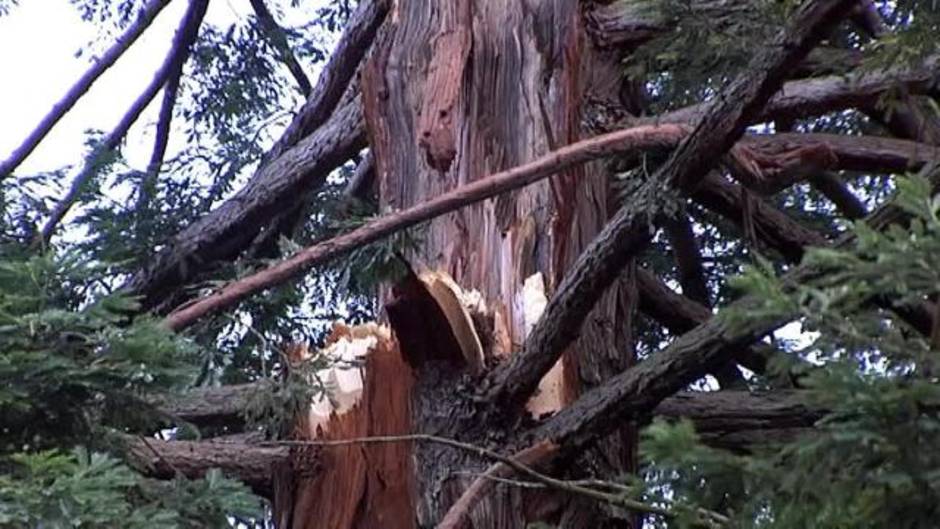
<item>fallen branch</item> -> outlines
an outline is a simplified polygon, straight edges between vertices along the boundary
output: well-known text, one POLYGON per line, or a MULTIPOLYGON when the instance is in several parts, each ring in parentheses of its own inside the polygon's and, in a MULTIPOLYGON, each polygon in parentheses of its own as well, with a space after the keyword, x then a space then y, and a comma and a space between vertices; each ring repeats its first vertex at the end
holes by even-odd
POLYGON ((150 25, 159 13, 168 5, 170 0, 150 0, 139 13, 137 19, 120 35, 112 46, 97 60, 91 66, 69 90, 61 100, 56 103, 24 141, 10 156, 0 164, 0 180, 11 174, 44 138, 54 126, 88 90, 95 81, 112 65, 119 59, 122 55, 150 25))

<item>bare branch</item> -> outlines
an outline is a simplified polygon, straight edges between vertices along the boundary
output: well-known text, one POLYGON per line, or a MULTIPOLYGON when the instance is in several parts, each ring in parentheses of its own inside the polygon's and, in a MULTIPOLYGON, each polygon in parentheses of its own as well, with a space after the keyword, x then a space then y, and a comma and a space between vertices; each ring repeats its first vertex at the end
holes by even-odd
POLYGON ((158 177, 162 167, 168 143, 172 120, 183 69, 185 59, 177 62, 164 87, 163 97, 157 123, 153 149, 146 171, 139 186, 137 202, 135 209, 139 214, 148 206, 155 190, 158 177))
POLYGON ((150 0, 139 13, 137 19, 120 35, 112 46, 97 60, 53 107, 23 142, 9 157, 0 164, 0 180, 12 173, 29 155, 55 125, 87 91, 91 86, 137 39, 150 25, 159 13, 169 4, 170 0, 150 0))
POLYGON ((88 157, 82 169, 74 178, 67 193, 56 205, 35 241, 36 244, 47 244, 58 225, 78 198, 86 183, 95 173, 101 157, 117 148, 129 129, 182 62, 188 57, 189 49, 197 35, 208 5, 208 0, 191 0, 174 37, 171 48, 159 69, 155 73, 151 82, 134 102, 116 126, 88 157))
POLYGON ((292 52, 284 30, 277 22, 267 7, 263 0, 250 0, 251 5, 257 17, 263 32, 279 55, 281 59, 288 68, 298 85, 299 89, 303 96, 309 96, 312 88, 308 77, 292 52))

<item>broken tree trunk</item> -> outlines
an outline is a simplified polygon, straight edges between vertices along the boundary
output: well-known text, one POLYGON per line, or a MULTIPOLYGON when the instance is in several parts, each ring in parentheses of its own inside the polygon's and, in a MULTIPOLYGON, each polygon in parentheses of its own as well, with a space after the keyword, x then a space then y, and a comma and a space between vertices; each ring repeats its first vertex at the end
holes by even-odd
MULTIPOLYGON (((364 71, 361 86, 364 113, 374 159, 376 186, 383 211, 404 209, 489 174, 523 164, 581 138, 581 102, 593 76, 610 75, 616 64, 603 65, 592 57, 576 2, 542 2, 531 5, 503 0, 432 2, 399 1, 364 71)), ((420 432, 458 438, 485 445, 501 444, 512 435, 513 425, 472 420, 478 409, 469 399, 484 368, 518 351, 565 270, 610 217, 607 177, 600 163, 570 170, 533 185, 432 220, 417 233, 423 243, 419 251, 404 256, 415 271, 383 296, 400 352, 415 383, 410 389, 409 423, 401 433, 420 432)), ((527 408, 533 415, 552 411, 632 364, 632 340, 627 323, 637 301, 628 275, 599 302, 593 322, 546 378, 527 408)), ((408 462, 396 480, 413 486, 394 500, 410 508, 415 517, 404 527, 433 526, 489 461, 447 446, 409 445, 408 462)), ((555 494, 500 487, 473 512, 473 527, 520 528, 535 520, 564 523, 566 527, 595 527, 605 515, 594 505, 555 494)), ((621 433, 583 456, 585 465, 600 474, 619 474, 633 470, 633 428, 627 424, 621 433)), ((383 498, 388 491, 369 488, 336 492, 356 501, 333 502, 330 520, 347 520, 334 527, 366 527, 365 519, 352 516, 383 498)), ((316 482, 295 482, 289 504, 293 529, 323 525, 323 518, 310 515, 316 482)), ((318 477, 336 489, 341 475, 363 471, 325 462, 318 477)), ((351 448, 369 459, 378 447, 351 448)), ((387 385, 398 384, 398 375, 385 379, 387 385)), ((617 526, 629 527, 631 520, 620 520, 617 526)))

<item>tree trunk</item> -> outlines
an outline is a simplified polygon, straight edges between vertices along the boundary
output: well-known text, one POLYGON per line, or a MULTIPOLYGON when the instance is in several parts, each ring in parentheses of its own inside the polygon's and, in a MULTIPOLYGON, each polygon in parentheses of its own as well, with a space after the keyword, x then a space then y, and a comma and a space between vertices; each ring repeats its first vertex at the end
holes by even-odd
MULTIPOLYGON (((373 153, 380 204, 383 210, 404 209, 488 174, 516 166, 581 138, 581 101, 588 97, 616 100, 619 87, 616 61, 592 49, 585 35, 579 3, 566 1, 520 2, 505 0, 435 2, 399 1, 376 44, 361 81, 363 107, 373 153)), ((405 256, 415 273, 382 296, 402 356, 401 372, 366 372, 394 395, 409 385, 407 423, 384 423, 385 430, 344 429, 339 435, 350 436, 421 432, 501 447, 512 444, 517 423, 484 420, 468 397, 478 380, 461 337, 436 332, 454 322, 429 302, 422 279, 429 271, 451 277, 461 291, 478 291, 488 312, 472 317, 484 362, 492 363, 519 350, 545 301, 568 267, 604 225, 611 211, 604 165, 597 162, 439 218, 416 232, 421 248, 405 256)), ((369 487, 368 468, 324 459, 316 480, 294 480, 289 503, 277 498, 278 520, 293 529, 320 527, 329 519, 332 527, 374 527, 378 520, 368 513, 373 505, 391 501, 412 511, 411 527, 433 527, 476 475, 491 462, 438 445, 416 444, 401 452, 400 470, 411 475, 383 476, 401 486, 369 487)), ((598 304, 577 341, 546 378, 527 408, 533 413, 556 411, 580 393, 628 367, 633 359, 631 316, 637 300, 630 272, 598 304)), ((630 527, 634 520, 616 518, 581 500, 500 485, 472 514, 472 527, 521 528, 536 520, 554 522, 566 527, 630 527)), ((595 475, 617 475, 635 469, 635 428, 627 423, 620 432, 584 454, 573 468, 588 469, 595 475)), ((371 461, 385 447, 365 446, 348 449, 371 461)), ((378 413, 364 395, 358 411, 366 415, 378 413)))

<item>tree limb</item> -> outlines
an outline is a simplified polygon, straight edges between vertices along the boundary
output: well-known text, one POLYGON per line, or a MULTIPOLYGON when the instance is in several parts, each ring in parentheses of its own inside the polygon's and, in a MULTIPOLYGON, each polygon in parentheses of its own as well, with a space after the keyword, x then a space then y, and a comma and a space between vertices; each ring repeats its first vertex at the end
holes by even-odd
POLYGON ((125 287, 142 296, 143 307, 152 308, 167 300, 180 284, 194 276, 199 269, 207 264, 236 256, 251 244, 266 221, 272 219, 282 212, 291 210, 306 196, 306 192, 319 186, 333 170, 365 147, 366 139, 359 101, 356 99, 337 111, 324 125, 260 169, 239 192, 172 238, 125 287))
POLYGON ((361 0, 348 22, 344 32, 330 58, 320 74, 316 84, 307 100, 280 138, 262 160, 262 166, 276 158, 325 123, 339 103, 359 65, 372 43, 378 30, 385 18, 388 9, 387 0, 361 0))
POLYGON ((312 87, 306 74, 291 50, 285 32, 277 22, 269 10, 263 0, 250 0, 251 5, 257 17, 263 32, 279 55, 281 59, 288 68, 298 85, 299 90, 304 97, 309 97, 312 87))
POLYGON ((331 171, 365 147, 365 130, 357 97, 350 97, 346 105, 342 103, 357 66, 368 50, 387 12, 387 0, 362 0, 351 17, 344 33, 319 78, 310 96, 281 137, 264 157, 253 177, 237 196, 176 235, 125 287, 142 296, 144 308, 153 308, 168 301, 167 297, 207 264, 234 256, 249 247, 263 225, 268 230, 277 229, 272 220, 318 188, 331 171), (272 167, 276 160, 302 142, 304 147, 285 160, 272 167), (303 191, 299 191, 298 182, 304 183, 303 191), (276 189, 286 194, 275 195, 276 189), (356 109, 350 108, 355 101, 356 109))
POLYGON ((117 148, 131 126, 188 55, 190 47, 195 40, 208 5, 208 0, 191 0, 188 8, 182 19, 174 37, 171 47, 163 63, 155 73, 151 82, 134 102, 116 126, 87 158, 82 169, 74 178, 67 193, 56 205, 34 242, 38 244, 48 244, 57 226, 74 204, 89 179, 96 173, 99 162, 103 156, 117 148))
POLYGON ((273 469, 291 462, 290 448, 285 446, 270 447, 240 442, 200 441, 170 441, 120 434, 122 452, 129 463, 147 476, 159 479, 170 479, 180 474, 188 478, 201 478, 210 470, 216 468, 229 477, 242 481, 257 494, 270 498, 272 493, 271 478, 273 469))
POLYGON ((97 60, 90 67, 68 91, 62 99, 56 103, 24 141, 9 157, 0 164, 0 180, 12 173, 43 139, 54 126, 74 105, 91 86, 137 39, 150 25, 159 13, 169 4, 170 0, 149 0, 139 13, 136 20, 120 35, 112 46, 97 60))

